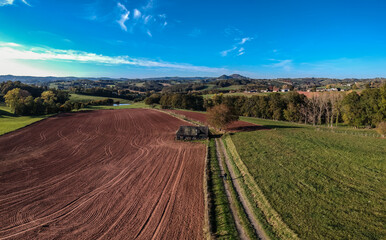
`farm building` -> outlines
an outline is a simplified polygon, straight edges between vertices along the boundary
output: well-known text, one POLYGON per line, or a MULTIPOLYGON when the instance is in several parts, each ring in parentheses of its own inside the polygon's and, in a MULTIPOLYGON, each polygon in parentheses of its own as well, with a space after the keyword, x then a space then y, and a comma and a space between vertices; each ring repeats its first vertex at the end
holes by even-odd
POLYGON ((179 140, 189 140, 204 139, 208 138, 209 134, 209 130, 207 126, 180 126, 179 130, 176 133, 176 139, 179 140))

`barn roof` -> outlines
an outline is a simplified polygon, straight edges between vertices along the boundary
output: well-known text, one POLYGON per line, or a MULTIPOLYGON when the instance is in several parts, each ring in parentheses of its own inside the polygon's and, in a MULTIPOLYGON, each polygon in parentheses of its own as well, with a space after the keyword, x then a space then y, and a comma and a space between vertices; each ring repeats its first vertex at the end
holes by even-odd
POLYGON ((188 136, 196 136, 203 133, 206 134, 208 134, 208 127, 194 126, 180 126, 179 130, 177 132, 178 134, 188 136))

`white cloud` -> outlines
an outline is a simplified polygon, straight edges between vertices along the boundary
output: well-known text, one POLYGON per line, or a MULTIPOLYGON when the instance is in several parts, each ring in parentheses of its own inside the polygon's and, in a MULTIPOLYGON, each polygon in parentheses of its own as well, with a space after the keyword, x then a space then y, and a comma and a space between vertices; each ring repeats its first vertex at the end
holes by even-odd
MULTIPOLYGON (((13 5, 15 1, 16 0, 0 0, 0 7, 3 6, 9 5, 13 5)), ((29 6, 31 6, 26 0, 22 0, 20 1, 29 6)))
POLYGON ((233 47, 233 48, 226 50, 220 52, 221 56, 225 57, 226 56, 230 53, 237 49, 237 47, 233 47))
POLYGON ((281 68, 287 71, 288 71, 292 70, 293 66, 293 60, 289 59, 283 60, 270 59, 268 60, 273 61, 277 62, 269 65, 263 65, 266 67, 281 68))
POLYGON ((0 0, 0 6, 11 5, 13 4, 14 0, 0 0))
POLYGON ((141 17, 141 13, 138 9, 134 9, 134 18, 137 19, 141 17))
POLYGON ((154 31, 153 26, 157 25, 159 31, 166 27, 168 23, 166 14, 160 14, 156 15, 152 14, 154 6, 154 0, 149 0, 146 5, 140 8, 135 8, 130 11, 128 9, 125 5, 120 2, 118 2, 117 6, 119 10, 119 20, 116 21, 120 26, 122 30, 127 31, 130 29, 130 34, 137 30, 139 30, 144 33, 151 37, 152 37, 152 33, 150 30, 154 31), (132 16, 130 20, 129 16, 132 11, 132 16))
POLYGON ((254 38, 246 37, 245 38, 241 38, 243 39, 239 42, 239 45, 243 45, 244 44, 248 41, 254 40, 252 39, 254 38))
POLYGON ((21 45, 16 43, 10 42, 4 42, 6 43, 0 42, 0 46, 16 47, 21 47, 21 45))
MULTIPOLYGON (((237 50, 236 55, 236 56, 240 56, 245 54, 245 47, 240 47, 246 43, 246 42, 251 41, 254 39, 250 37, 244 37, 246 38, 242 38, 240 42, 235 43, 231 49, 225 50, 220 52, 221 56, 226 57, 224 56, 228 56, 228 54, 236 50, 237 50)), ((239 39, 234 39, 237 40, 239 39)))
POLYGON ((120 14, 120 18, 117 22, 120 26, 122 30, 127 31, 127 26, 126 28, 125 22, 129 19, 130 11, 128 11, 126 7, 122 4, 118 2, 117 7, 118 5, 118 7, 121 11, 122 13, 120 14))
POLYGON ((118 9, 119 7, 122 11, 126 11, 127 12, 128 11, 126 7, 122 4, 119 2, 117 3, 118 9))
POLYGON ((18 61, 57 61, 68 62, 91 63, 96 63, 108 65, 126 65, 142 67, 168 68, 177 70, 181 70, 203 72, 209 72, 217 73, 226 71, 226 69, 220 68, 214 68, 202 66, 196 66, 188 64, 172 63, 160 61, 156 61, 144 59, 134 58, 127 56, 110 56, 73 50, 65 50, 46 48, 37 48, 29 47, 17 44, 1 43, 0 41, 0 62, 6 64, 0 64, 0 72, 7 72, 8 63, 18 63, 18 61), (7 67, 1 67, 6 65, 7 67))

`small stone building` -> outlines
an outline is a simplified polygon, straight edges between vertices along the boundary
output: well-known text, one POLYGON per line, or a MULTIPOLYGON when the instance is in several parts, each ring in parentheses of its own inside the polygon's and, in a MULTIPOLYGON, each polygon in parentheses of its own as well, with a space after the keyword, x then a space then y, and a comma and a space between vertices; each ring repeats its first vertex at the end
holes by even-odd
POLYGON ((209 130, 207 126, 180 126, 179 130, 176 133, 176 139, 179 140, 190 140, 205 139, 209 137, 209 130))

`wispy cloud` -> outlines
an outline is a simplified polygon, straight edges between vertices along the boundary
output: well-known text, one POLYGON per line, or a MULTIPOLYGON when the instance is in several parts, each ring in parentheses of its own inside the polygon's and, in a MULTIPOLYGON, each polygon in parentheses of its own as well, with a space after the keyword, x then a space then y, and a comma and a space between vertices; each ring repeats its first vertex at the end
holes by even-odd
MULTIPOLYGON (((9 5, 13 5, 15 2, 15 0, 0 0, 0 7, 3 6, 9 5)), ((26 0, 22 0, 20 1, 29 6, 31 6, 26 0)))
POLYGON ((275 62, 273 63, 268 65, 264 65, 265 67, 278 68, 282 68, 284 70, 289 71, 293 69, 293 60, 289 59, 283 60, 271 59, 269 60, 275 62))
POLYGON ((194 28, 188 35, 188 36, 193 37, 197 37, 201 35, 202 33, 201 29, 197 28, 194 28))
POLYGON ((124 5, 118 2, 117 7, 118 5, 118 7, 121 11, 120 15, 120 19, 117 21, 120 26, 122 30, 127 31, 127 26, 126 28, 125 22, 129 19, 130 11, 128 11, 124 5))
POLYGON ((134 19, 137 19, 141 17, 141 13, 138 9, 134 9, 134 19))
POLYGON ((230 49, 228 49, 220 52, 221 56, 225 57, 226 56, 231 52, 235 51, 237 48, 238 47, 233 47, 230 49))
POLYGON ((166 68, 170 69, 192 71, 214 73, 220 73, 228 70, 221 68, 214 68, 202 66, 196 66, 188 64, 178 63, 173 63, 161 61, 157 61, 145 59, 135 58, 128 56, 109 56, 81 51, 73 50, 66 50, 47 48, 42 48, 30 47, 14 43, 4 43, 0 42, 0 62, 9 61, 21 60, 50 61, 62 61, 67 62, 90 63, 95 63, 109 65, 126 65, 142 67, 157 68, 166 68))
POLYGON ((249 41, 253 40, 253 38, 249 37, 245 37, 244 39, 243 37, 239 43, 241 45, 242 45, 249 41))
POLYGON ((141 30, 144 33, 151 37, 153 36, 151 30, 154 30, 153 26, 161 29, 165 28, 168 24, 167 18, 166 14, 154 14, 154 0, 149 0, 144 6, 135 8, 130 11, 128 9, 122 2, 118 2, 117 7, 119 11, 119 18, 117 22, 120 26, 122 30, 132 33, 137 29, 141 30), (129 16, 131 11, 133 14, 130 20, 129 16))
POLYGON ((246 48, 242 47, 246 42, 251 41, 254 39, 251 37, 246 37, 239 39, 234 39, 237 41, 233 46, 232 48, 225 50, 220 52, 220 55, 224 57, 229 55, 230 53, 235 52, 236 54, 234 55, 239 56, 246 54, 245 53, 245 49, 246 48))

